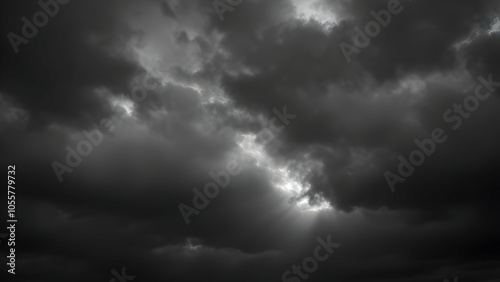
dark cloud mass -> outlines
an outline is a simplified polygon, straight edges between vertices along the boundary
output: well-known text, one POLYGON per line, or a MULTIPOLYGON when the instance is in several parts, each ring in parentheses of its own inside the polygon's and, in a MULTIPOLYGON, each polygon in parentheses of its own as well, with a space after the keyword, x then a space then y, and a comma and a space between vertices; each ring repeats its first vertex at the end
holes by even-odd
MULTIPOLYGON (((498 226, 500 199, 500 95, 500 26, 498 1, 362 0, 215 0, 105 0, 1 1, 0 86, 0 162, 7 172, 9 165, 15 165, 15 243, 15 275, 9 272, 10 241, 1 238, 2 281, 345 281, 456 281, 500 281, 500 230, 498 226), (388 21, 362 48, 358 31, 374 20, 375 13, 388 21), (47 15, 44 25, 27 27, 25 22, 40 22, 45 7, 47 15), (340 243, 332 253, 320 241, 340 243), (383 14, 393 4, 401 12, 383 14), (317 251, 329 257, 319 261, 317 251), (354 48, 346 55, 345 43, 354 48)), ((7 197, 2 199, 2 224, 9 227, 7 197)))

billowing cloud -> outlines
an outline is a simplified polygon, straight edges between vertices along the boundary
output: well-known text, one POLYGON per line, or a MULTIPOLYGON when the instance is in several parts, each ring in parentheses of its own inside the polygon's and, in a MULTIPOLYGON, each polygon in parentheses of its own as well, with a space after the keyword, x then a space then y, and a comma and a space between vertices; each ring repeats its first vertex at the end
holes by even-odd
MULTIPOLYGON (((498 184, 498 90, 500 75, 498 68, 498 3, 494 1, 393 1, 306 0, 180 1, 168 0, 51 1, 2 2, 0 89, 1 164, 16 166, 16 275, 24 281, 108 281, 123 271, 141 281, 177 280, 182 281, 303 281, 306 274, 309 281, 440 281, 458 276, 460 281, 495 281, 498 277, 498 184), (46 23, 31 37, 26 22, 50 5, 46 23), (317 257, 329 250, 316 239, 329 237, 340 246, 322 262, 317 257), (371 22, 381 30, 370 38, 365 27, 371 22), (282 278, 282 274, 298 265, 302 270, 282 278), (346 56, 343 43, 359 50, 346 56), (314 259, 318 264, 314 271, 303 264, 314 259), (12 34, 27 40, 13 45, 12 34), (221 19, 214 5, 226 8, 221 19), (357 44, 364 37, 370 40, 363 48, 357 44), (384 12, 398 6, 398 13, 384 12)), ((4 270, 2 278, 12 279, 11 274, 4 270)), ((11 251, 2 241, 2 253, 11 251)))

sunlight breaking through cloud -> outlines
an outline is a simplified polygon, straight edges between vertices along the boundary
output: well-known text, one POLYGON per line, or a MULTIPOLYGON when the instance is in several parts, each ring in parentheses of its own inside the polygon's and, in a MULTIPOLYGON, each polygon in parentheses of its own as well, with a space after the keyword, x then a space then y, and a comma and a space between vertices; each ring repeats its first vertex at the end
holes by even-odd
POLYGON ((316 21, 323 25, 324 25, 324 30, 328 30, 337 24, 339 20, 337 16, 333 12, 328 10, 328 8, 324 6, 325 4, 320 1, 313 1, 295 0, 291 0, 296 9, 296 18, 307 21, 312 20, 316 21))
POLYGON ((264 146, 256 141, 256 134, 241 134, 239 137, 238 144, 243 152, 255 160, 257 166, 266 170, 271 179, 271 183, 277 188, 287 193, 291 196, 291 199, 295 199, 294 203, 303 211, 318 211, 332 209, 331 205, 324 199, 320 198, 315 204, 311 205, 309 201, 309 198, 304 196, 310 190, 310 184, 304 181, 304 177, 312 171, 313 165, 308 165, 300 166, 302 169, 292 169, 290 165, 277 165, 266 152, 264 146))

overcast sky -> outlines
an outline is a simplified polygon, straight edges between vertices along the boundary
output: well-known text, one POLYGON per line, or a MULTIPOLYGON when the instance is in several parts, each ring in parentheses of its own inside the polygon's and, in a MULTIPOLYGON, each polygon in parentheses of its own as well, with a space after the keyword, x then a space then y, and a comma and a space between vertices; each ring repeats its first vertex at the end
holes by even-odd
MULTIPOLYGON (((219 0, 90 0, 52 1, 44 7, 45 1, 1 1, 0 118, 0 162, 3 168, 16 165, 16 276, 6 273, 7 242, 2 239, 2 279, 21 281, 111 281, 124 268, 134 281, 360 281, 437 282, 458 277, 458 281, 500 281, 500 230, 498 223, 500 208, 500 89, 500 39, 499 2, 494 0, 400 0, 219 0), (320 240, 339 243, 332 254, 307 273, 302 263, 314 255, 320 240), (293 265, 301 266, 303 275, 293 270, 293 265)), ((2 223, 6 222, 7 198, 2 198, 2 223)))

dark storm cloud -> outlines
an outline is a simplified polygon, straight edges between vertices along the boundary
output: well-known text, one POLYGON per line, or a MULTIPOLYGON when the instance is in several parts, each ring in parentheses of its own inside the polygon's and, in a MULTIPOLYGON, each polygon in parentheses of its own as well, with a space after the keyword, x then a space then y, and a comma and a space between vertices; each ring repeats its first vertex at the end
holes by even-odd
MULTIPOLYGON (((498 8, 496 2, 486 1, 475 3, 465 1, 432 3, 424 1, 413 2, 403 1, 404 11, 394 16, 391 22, 349 66, 339 51, 338 45, 341 40, 348 40, 354 26, 364 26, 371 18, 370 11, 386 8, 388 1, 330 1, 342 20, 332 31, 325 32, 313 22, 299 24, 294 21, 276 25, 273 20, 247 16, 252 10, 238 10, 239 19, 228 19, 229 23, 220 27, 227 34, 223 44, 234 55, 234 59, 252 70, 256 74, 226 75, 223 81, 227 93, 238 103, 244 107, 264 112, 268 108, 283 102, 301 117, 282 137, 289 145, 285 150, 293 151, 299 146, 306 148, 318 143, 336 151, 330 154, 318 153, 327 165, 327 179, 324 185, 313 185, 313 189, 332 189, 337 195, 336 202, 340 207, 349 208, 357 206, 382 206, 387 204, 387 198, 383 196, 384 180, 379 177, 390 164, 391 154, 409 153, 416 137, 423 138, 442 122, 442 113, 458 99, 441 95, 447 92, 455 93, 459 91, 452 85, 440 89, 431 82, 417 90, 402 85, 404 79, 417 81, 436 73, 447 74, 462 63, 466 63, 471 69, 476 61, 485 66, 494 65, 495 59, 485 60, 482 56, 495 56, 496 52, 489 52, 486 46, 480 51, 469 51, 468 60, 462 60, 462 50, 456 50, 453 46, 464 40, 498 8), (353 167, 354 157, 366 158, 362 174, 347 176, 347 168, 353 167), (434 104, 435 99, 441 99, 441 106, 432 117, 428 117, 428 109, 420 105, 434 104), (267 23, 270 27, 262 37, 255 36, 260 27, 267 23), (415 90, 424 97, 409 98, 415 90), (393 94, 397 89, 402 95, 393 94), (425 117, 426 125, 420 123, 425 117)), ((494 45, 497 35, 485 36, 465 48, 471 49, 476 45, 494 45)), ((261 2, 252 3, 264 12, 271 9, 261 2)), ((482 67, 484 77, 491 73, 491 68, 482 67)), ((477 65, 470 75, 479 75, 477 65)), ((451 173, 455 168, 449 167, 451 173)))
MULTIPOLYGON (((113 55, 109 54, 119 51, 118 46, 126 44, 128 39, 135 34, 119 21, 120 11, 113 1, 88 1, 84 4, 80 1, 72 1, 67 4, 59 6, 59 12, 44 26, 39 28, 37 35, 24 44, 19 45, 19 54, 15 55, 9 40, 2 40, 2 60, 0 88, 3 93, 12 97, 32 115, 31 123, 44 125, 55 120, 81 124, 89 116, 99 116, 111 112, 105 102, 95 92, 96 88, 105 87, 116 93, 129 91, 128 81, 141 69, 122 55, 113 55)), ((2 3, 2 34, 13 32, 20 35, 23 24, 20 18, 25 17, 31 20, 34 13, 42 9, 35 1, 27 1, 23 5, 10 1, 2 3)))
MULTIPOLYGON (((498 69, 498 33, 487 34, 499 7, 497 1, 401 1, 404 10, 348 64, 338 44, 343 41, 352 43, 353 28, 371 21, 370 11, 386 8, 387 1, 320 1, 324 9, 335 13, 339 20, 332 28, 323 22, 300 19, 292 1, 244 1, 220 20, 211 1, 73 1, 61 7, 59 13, 15 55, 8 40, 3 40, 0 79, 1 164, 14 163, 18 166, 19 246, 18 270, 24 281, 110 281, 112 270, 124 267, 139 281, 181 280, 186 281, 280 281, 283 272, 312 254, 318 237, 330 236, 342 246, 310 276, 309 281, 438 281, 459 275, 459 282, 498 279, 498 176, 498 92, 487 100, 454 132, 443 119, 443 112, 474 92, 478 75, 500 81, 498 69), (257 134, 268 125, 274 107, 281 110, 286 105, 288 112, 298 116, 256 155, 265 154, 277 165, 286 165, 311 187, 302 196, 314 203, 320 195, 332 204, 334 211, 300 212, 288 194, 276 188, 276 174, 240 147, 241 134, 257 134), (445 128, 449 138, 392 194, 383 175, 386 170, 397 171, 398 155, 406 156, 415 149, 414 138, 428 138, 435 127, 445 128), (60 184, 50 164, 66 158, 65 146, 75 147, 82 138, 81 129, 93 130, 102 117, 111 117, 116 128, 60 184), (200 189, 211 180, 209 172, 222 170, 235 159, 244 169, 186 226, 177 206, 181 203, 192 204, 194 186, 200 189), (158 68, 168 83, 149 90, 146 100, 133 103, 130 117, 112 113, 109 98, 124 99, 153 64, 129 50, 136 48, 164 63, 158 68)), ((2 33, 20 32, 22 16, 30 16, 39 8, 35 1, 21 5, 2 1, 2 33)))
MULTIPOLYGON (((405 9, 401 14, 393 17, 392 21, 349 66, 339 52, 338 44, 343 40, 352 41, 349 37, 354 26, 364 26, 370 19, 370 9, 377 11, 385 7, 386 1, 344 1, 340 3, 332 1, 343 21, 329 33, 322 31, 319 24, 290 22, 278 24, 263 17, 250 17, 251 10, 237 9, 238 18, 228 20, 219 28, 227 34, 223 43, 237 62, 251 70, 252 74, 227 74, 223 80, 226 92, 242 107, 263 113, 270 107, 283 103, 301 117, 280 137, 284 144, 275 157, 294 159, 297 151, 310 152, 325 164, 323 172, 313 176, 310 197, 320 194, 330 199, 335 207, 350 210, 361 207, 376 208, 387 206, 396 209, 415 209, 419 211, 411 221, 423 222, 438 220, 446 209, 460 206, 465 210, 478 210, 477 216, 484 227, 494 225, 498 195, 495 191, 498 180, 494 175, 498 167, 493 164, 499 153, 493 144, 498 138, 495 122, 497 100, 493 98, 483 105, 456 134, 443 121, 442 115, 445 110, 463 101, 462 90, 467 86, 469 95, 474 93, 469 86, 479 83, 474 79, 479 75, 495 74, 497 52, 493 50, 498 34, 483 35, 462 49, 454 48, 480 27, 484 28, 498 8, 497 3, 491 1, 471 2, 403 2, 405 9), (382 176, 384 171, 397 166, 396 156, 400 154, 407 156, 414 148, 413 140, 427 138, 432 130, 440 126, 449 130, 449 141, 437 149, 437 153, 408 181, 402 184, 397 196, 391 195, 382 176), (462 64, 466 64, 469 75, 453 81, 446 77, 462 64), (405 81, 426 81, 425 86, 416 88, 402 85, 405 81), (266 23, 271 27, 266 31, 258 33, 266 23), (438 81, 432 78, 435 73, 442 74, 438 81)), ((486 228, 477 231, 491 240, 498 232, 486 228)), ((260 2, 253 3, 265 14, 267 7, 260 2)), ((491 250, 497 250, 499 246, 491 246, 491 250)))

